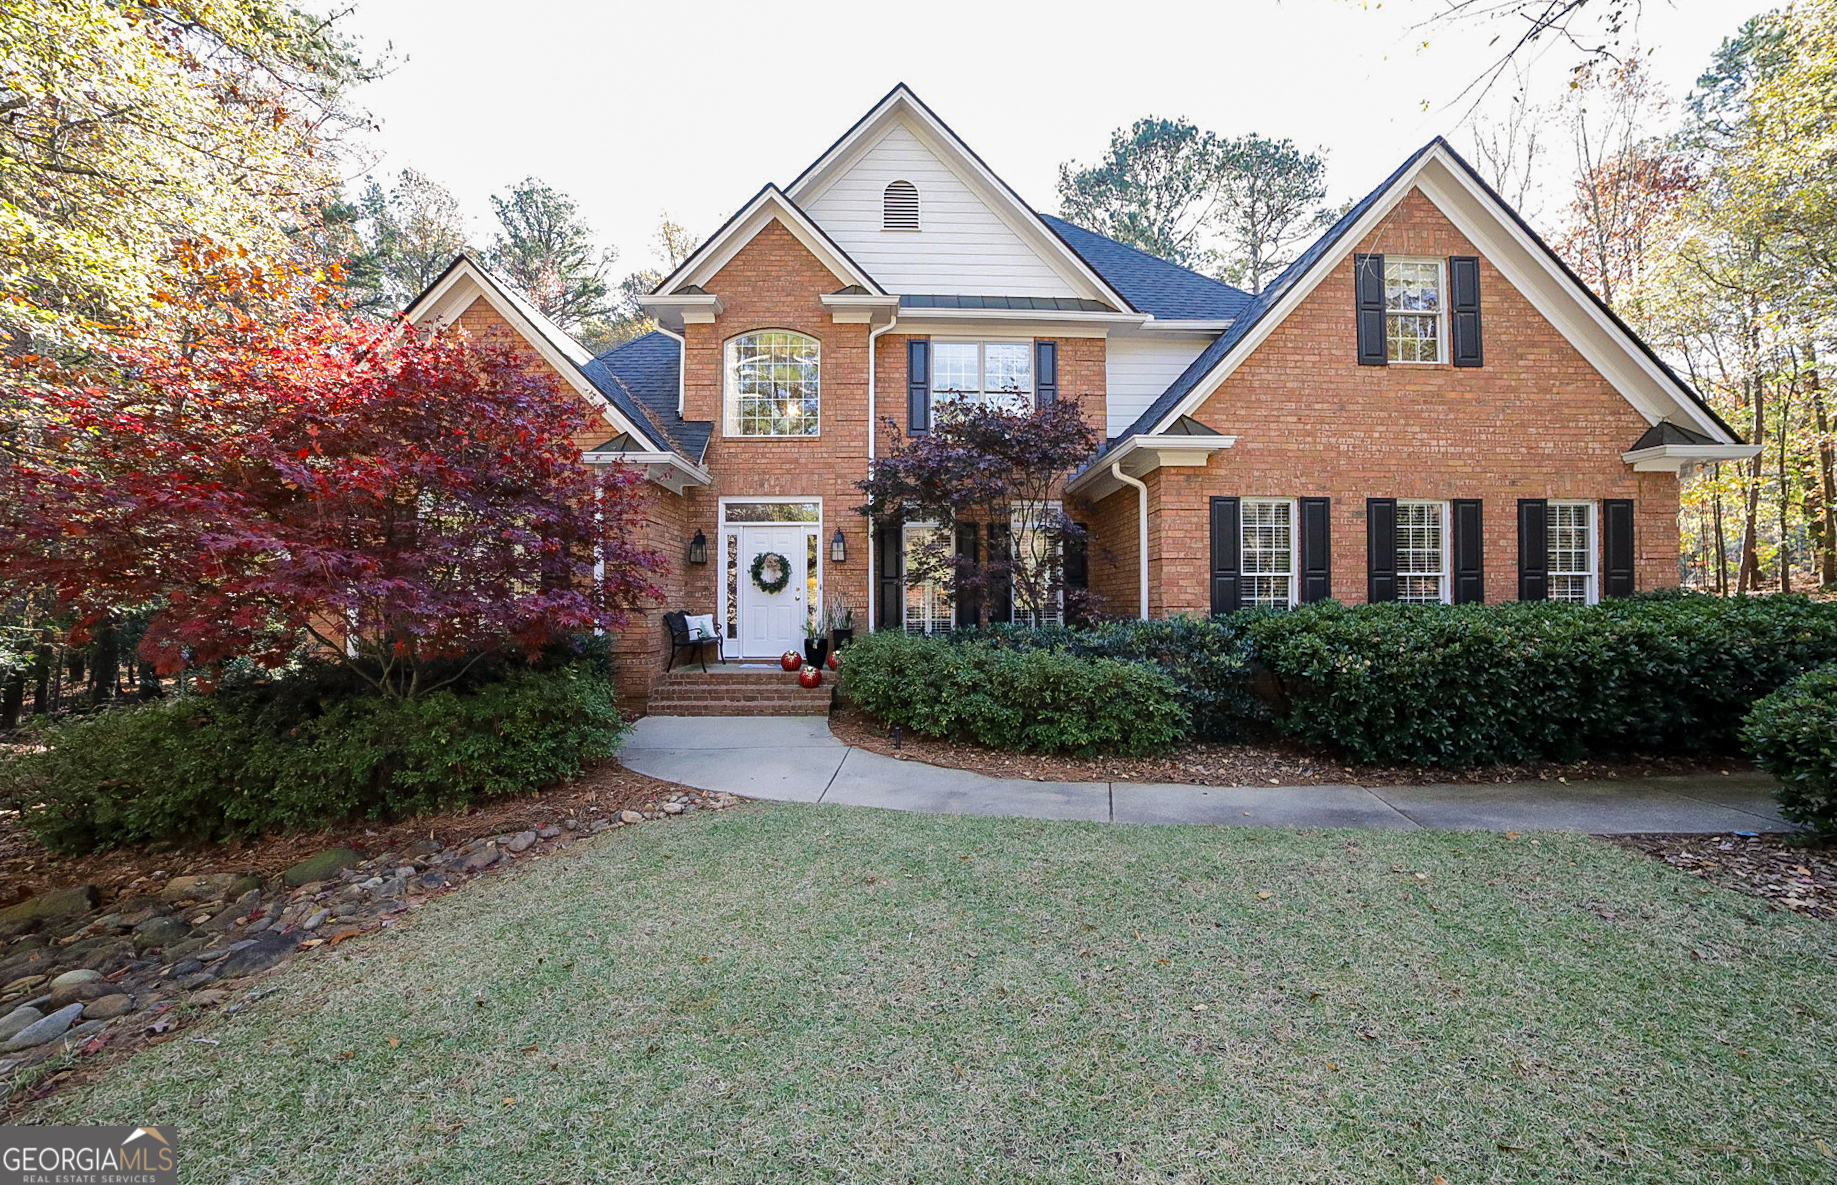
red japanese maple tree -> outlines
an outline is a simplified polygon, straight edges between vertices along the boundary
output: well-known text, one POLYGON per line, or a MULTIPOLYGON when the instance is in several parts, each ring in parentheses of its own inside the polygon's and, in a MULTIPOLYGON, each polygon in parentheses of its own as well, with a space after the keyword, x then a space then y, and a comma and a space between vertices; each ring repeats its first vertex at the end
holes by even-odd
POLYGON ((644 495, 637 474, 585 466, 571 438, 598 413, 506 352, 448 333, 425 338, 404 324, 356 323, 323 309, 307 309, 271 325, 227 310, 181 347, 123 347, 98 383, 40 382, 32 394, 40 413, 31 447, 10 452, 0 516, 0 571, 12 586, 50 588, 92 623, 122 605, 156 605, 140 654, 163 674, 243 656, 277 666, 307 639, 349 664, 381 695, 413 698, 437 686, 429 664, 513 647, 532 657, 563 636, 616 627, 637 599, 658 594, 648 575, 665 561, 635 541, 644 495))

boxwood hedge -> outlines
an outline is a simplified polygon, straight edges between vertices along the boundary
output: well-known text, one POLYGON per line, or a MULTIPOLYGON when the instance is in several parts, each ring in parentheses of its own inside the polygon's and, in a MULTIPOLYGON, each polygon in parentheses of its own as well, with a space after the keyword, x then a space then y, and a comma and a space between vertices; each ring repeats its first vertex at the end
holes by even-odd
POLYGON ((1756 703, 1743 723, 1742 738, 1761 766, 1781 781, 1777 796, 1783 817, 1829 836, 1837 833, 1837 664, 1811 670, 1756 703))

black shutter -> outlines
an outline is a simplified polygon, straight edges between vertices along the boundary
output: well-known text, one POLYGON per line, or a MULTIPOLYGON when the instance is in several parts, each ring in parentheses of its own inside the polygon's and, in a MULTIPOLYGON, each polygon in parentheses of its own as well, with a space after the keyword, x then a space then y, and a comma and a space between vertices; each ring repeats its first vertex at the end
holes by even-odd
POLYGON ((902 576, 903 562, 902 530, 897 527, 879 529, 875 535, 876 560, 878 569, 878 595, 876 629, 904 628, 904 593, 902 576))
POLYGON ((1478 367, 1482 365, 1482 345, 1480 307, 1479 257, 1463 256, 1448 259, 1451 292, 1452 362, 1455 367, 1478 367))
POLYGON ((908 434, 922 434, 930 432, 929 342, 924 339, 908 340, 908 434))
POLYGON ((1394 602, 1397 598, 1396 498, 1367 498, 1368 598, 1369 603, 1394 602))
POLYGON ((1548 596, 1548 560, 1549 546, 1547 520, 1547 501, 1543 499, 1520 499, 1518 505, 1519 562, 1519 601, 1545 600, 1548 596))
POLYGON ((987 619, 990 624, 1012 622, 1012 578, 1007 566, 1011 561, 1011 524, 1003 522, 991 522, 988 527, 987 562, 991 565, 1003 565, 1000 569, 989 574, 987 582, 987 619))
POLYGON ((1360 365, 1386 366, 1384 256, 1380 254, 1356 254, 1355 259, 1355 277, 1357 344, 1357 360, 1360 365))
POLYGON ((1210 498, 1211 612, 1217 614, 1235 612, 1241 605, 1241 553, 1240 498, 1219 496, 1210 498))
POLYGON ((1035 384, 1036 406, 1045 406, 1056 401, 1058 394, 1057 361, 1057 341, 1035 341, 1035 384))
MULTIPOLYGON (((980 563, 980 529, 978 524, 970 523, 956 526, 956 555, 969 565, 968 571, 972 575, 978 575, 980 563)), ((959 627, 981 625, 981 605, 978 593, 971 589, 956 594, 956 623, 959 627)))
POLYGON ((1329 598, 1331 594, 1330 513, 1331 499, 1326 497, 1308 497, 1299 500, 1300 603, 1311 603, 1329 598))
POLYGON ((1481 499, 1455 499, 1451 501, 1452 521, 1452 558, 1453 580, 1452 600, 1454 604, 1476 604, 1484 602, 1483 550, 1484 545, 1481 499))
POLYGON ((1088 590, 1088 525, 1076 524, 1083 533, 1075 537, 1067 536, 1062 543, 1063 585, 1068 590, 1088 590))
POLYGON ((1602 502, 1603 536, 1603 595, 1609 597, 1631 596, 1635 590, 1634 503, 1628 499, 1607 499, 1602 502))

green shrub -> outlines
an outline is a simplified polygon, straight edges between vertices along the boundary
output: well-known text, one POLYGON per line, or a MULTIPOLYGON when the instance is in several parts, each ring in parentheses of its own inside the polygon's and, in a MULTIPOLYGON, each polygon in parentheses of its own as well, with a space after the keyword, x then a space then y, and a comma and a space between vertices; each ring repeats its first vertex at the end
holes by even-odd
POLYGON ((1249 728, 1268 719, 1268 708, 1249 690, 1253 666, 1250 640, 1235 621, 1181 615, 1164 619, 1107 621, 1080 628, 1061 626, 1034 627, 1001 625, 959 632, 952 640, 979 640, 1003 648, 1059 650, 1082 657, 1152 664, 1175 682, 1200 739, 1222 741, 1241 740, 1249 728))
POLYGON ((623 731, 609 682, 585 660, 541 669, 510 669, 492 682, 462 684, 407 703, 354 694, 336 669, 314 668, 284 679, 237 684, 214 696, 184 698, 111 711, 50 730, 45 750, 0 763, 0 792, 27 809, 26 821, 46 846, 67 853, 138 843, 198 844, 365 817, 397 818, 462 805, 480 797, 535 790, 578 772, 583 759, 611 752, 623 731))
POLYGON ((1806 673, 1756 703, 1743 723, 1742 740, 1761 766, 1781 781, 1777 796, 1784 818, 1825 834, 1837 834, 1837 665, 1828 665, 1806 673))
POLYGON ((1347 607, 1325 602, 1286 613, 1254 613, 1237 618, 1254 643, 1257 658, 1277 677, 1286 702, 1278 706, 1278 726, 1303 742, 1367 761, 1453 766, 1572 759, 1591 753, 1735 751, 1741 717, 1756 700, 1813 666, 1837 659, 1837 608, 1792 595, 1727 599, 1703 595, 1671 594, 1629 598, 1587 607, 1545 602, 1453 607, 1392 604, 1347 607))
POLYGON ((1163 751, 1191 736, 1192 722, 1176 682, 1150 665, 1076 655, 1061 649, 1017 648, 988 641, 917 637, 886 630, 855 639, 839 665, 839 690, 853 703, 884 720, 928 736, 963 739, 1020 752, 1136 755, 1163 751))

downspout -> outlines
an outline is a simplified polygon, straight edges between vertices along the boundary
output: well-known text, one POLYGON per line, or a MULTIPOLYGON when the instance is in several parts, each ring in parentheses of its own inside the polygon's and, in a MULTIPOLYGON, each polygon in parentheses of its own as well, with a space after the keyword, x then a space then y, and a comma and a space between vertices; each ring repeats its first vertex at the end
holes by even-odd
POLYGON ((1119 481, 1136 489, 1138 494, 1139 583, 1140 619, 1149 620, 1149 555, 1148 532, 1148 489, 1145 483, 1122 472, 1119 461, 1112 461, 1111 472, 1119 481))
POLYGON ((680 418, 684 414, 686 398, 686 334, 679 334, 668 329, 659 322, 656 327, 658 331, 677 342, 679 350, 678 402, 677 413, 680 418))
MULTIPOLYGON (((867 399, 868 407, 867 424, 868 428, 867 455, 871 466, 876 454, 876 349, 878 337, 894 328, 898 319, 897 310, 886 326, 870 330, 869 342, 867 399)), ((873 632, 878 624, 876 620, 878 584, 875 550, 876 532, 870 519, 866 552, 868 579, 867 613, 868 632, 873 632)))

